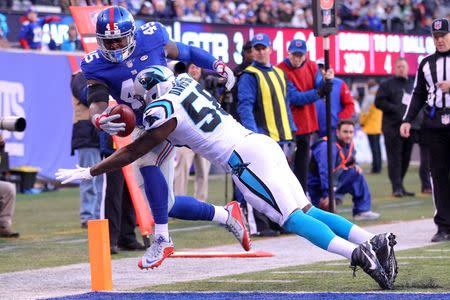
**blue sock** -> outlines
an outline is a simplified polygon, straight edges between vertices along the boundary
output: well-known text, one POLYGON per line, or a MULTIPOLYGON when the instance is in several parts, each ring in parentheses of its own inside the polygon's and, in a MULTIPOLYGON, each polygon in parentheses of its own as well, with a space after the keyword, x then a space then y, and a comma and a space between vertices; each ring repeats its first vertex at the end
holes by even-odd
POLYGON ((306 214, 302 210, 298 210, 291 214, 287 221, 284 223, 283 228, 289 231, 305 238, 311 242, 315 245, 325 250, 327 250, 330 243, 332 239, 336 236, 332 230, 325 224, 318 220, 306 214))
POLYGON ((349 234, 351 229, 353 225, 351 222, 339 215, 324 211, 315 207, 311 207, 306 214, 328 225, 335 234, 344 239, 348 240, 349 234))
POLYGON ((200 201, 193 197, 187 196, 176 196, 174 204, 172 208, 169 213, 169 216, 175 218, 185 220, 195 220, 212 221, 214 216, 215 211, 214 206, 206 202, 200 201))
POLYGON ((168 224, 168 188, 167 183, 159 167, 155 166, 147 166, 139 169, 144 179, 145 192, 151 208, 154 220, 156 224, 168 224))

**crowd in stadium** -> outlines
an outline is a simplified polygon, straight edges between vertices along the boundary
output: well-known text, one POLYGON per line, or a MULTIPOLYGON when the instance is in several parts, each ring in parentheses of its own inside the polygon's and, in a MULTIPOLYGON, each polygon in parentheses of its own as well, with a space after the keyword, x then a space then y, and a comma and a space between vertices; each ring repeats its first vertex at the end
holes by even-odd
MULTIPOLYGON (((313 23, 312 5, 310 0, 301 0, 297 1, 285 0, 195 0, 106 0, 0 0, 0 9, 8 11, 25 11, 32 5, 52 8, 53 13, 55 6, 61 13, 69 13, 69 5, 76 5, 82 6, 91 5, 105 5, 114 4, 126 7, 137 17, 147 17, 157 19, 176 19, 183 21, 211 23, 244 24, 311 28, 313 23)), ((429 30, 432 20, 445 15, 450 12, 448 1, 442 0, 391 0, 387 1, 375 0, 344 0, 339 3, 337 9, 339 29, 349 30, 362 30, 396 32, 410 34, 430 34, 429 30)))

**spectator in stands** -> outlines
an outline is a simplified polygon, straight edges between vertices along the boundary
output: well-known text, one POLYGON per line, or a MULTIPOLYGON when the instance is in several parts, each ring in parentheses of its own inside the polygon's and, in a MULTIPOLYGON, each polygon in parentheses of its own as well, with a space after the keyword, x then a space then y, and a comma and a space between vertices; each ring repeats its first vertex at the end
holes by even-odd
MULTIPOLYGON (((335 138, 336 127, 339 120, 345 119, 349 119, 353 116, 354 110, 354 100, 346 83, 340 78, 334 77, 331 82, 333 86, 330 94, 331 104, 331 117, 332 136, 335 138)), ((326 126, 326 109, 325 100, 323 98, 315 102, 316 111, 317 111, 319 130, 319 137, 323 137, 327 135, 326 126)), ((322 57, 316 61, 316 62, 323 77, 326 74, 324 61, 322 57)))
POLYGON ((368 88, 365 94, 362 105, 360 117, 360 123, 364 132, 367 134, 372 155, 372 166, 371 173, 376 174, 381 173, 382 167, 382 158, 381 153, 380 138, 382 131, 382 111, 375 107, 374 100, 379 86, 375 80, 370 79, 367 84, 368 88))
MULTIPOLYGON (((175 195, 187 195, 188 193, 187 189, 190 170, 193 162, 194 164, 195 171, 194 192, 194 198, 204 201, 208 198, 208 182, 211 163, 206 159, 192 151, 190 148, 184 147, 180 147, 176 149, 176 159, 174 181, 174 191, 175 195)), ((205 81, 202 75, 202 69, 194 64, 190 62, 187 66, 187 73, 190 74, 203 88, 205 85, 205 81)))
POLYGON ((356 22, 356 25, 357 29, 364 30, 379 32, 384 30, 384 29, 381 18, 376 15, 375 12, 375 8, 373 7, 369 7, 367 11, 367 14, 363 15, 360 16, 356 22))
POLYGON ((411 95, 413 88, 413 83, 408 77, 408 64, 405 58, 400 57, 395 61, 394 73, 393 77, 381 83, 376 96, 375 103, 376 107, 383 111, 382 131, 384 135, 386 151, 388 163, 388 172, 392 187, 393 197, 414 196, 414 193, 406 191, 403 185, 403 180, 409 166, 413 142, 412 138, 405 138, 400 136, 400 127, 402 123, 402 118, 411 99, 411 95))
POLYGON ((207 8, 207 19, 206 19, 208 23, 222 23, 222 22, 219 16, 219 13, 221 9, 221 4, 219 0, 213 0, 209 2, 209 6, 207 8))
POLYGON ((166 6, 166 4, 165 0, 157 0, 153 2, 154 4, 154 17, 161 19, 168 19, 172 18, 173 14, 173 13, 170 8, 166 6))
MULTIPOLYGON (((260 33, 255 35, 251 41, 254 62, 245 69, 238 82, 237 92, 238 98, 238 105, 237 110, 242 124, 249 130, 269 136, 277 142, 283 149, 289 162, 291 160, 292 154, 295 150, 293 140, 293 133, 296 129, 295 125, 293 121, 289 105, 289 100, 286 93, 287 82, 282 70, 274 66, 270 62, 270 55, 272 51, 270 38, 267 34, 260 33)), ((267 231, 272 235, 274 229, 265 227, 256 228, 260 232, 267 231)), ((265 216, 261 215, 259 219, 268 221, 259 224, 271 224, 265 216)), ((258 218, 260 214, 255 211, 255 218, 258 218)), ((249 214, 251 214, 251 207, 249 207, 249 214)))
MULTIPOLYGON (((325 95, 324 87, 328 86, 328 92, 331 91, 332 84, 330 81, 328 85, 323 84, 322 79, 322 75, 315 62, 311 61, 306 57, 307 51, 306 42, 303 40, 295 39, 290 42, 288 49, 288 57, 277 66, 284 71, 288 79, 288 86, 287 90, 289 101, 291 105, 292 113, 297 129, 295 133, 296 147, 294 166, 294 172, 306 192, 307 188, 307 176, 310 152, 311 135, 319 129, 316 110, 314 102, 318 100, 325 95)), ((331 69, 327 75, 330 80, 335 76, 331 69)))
MULTIPOLYGON (((12 183, 4 181, 0 181, 0 238, 19 238, 19 233, 12 230, 12 220, 14 212, 16 199, 16 186, 12 183)), ((0 152, 3 153, 5 148, 5 142, 2 135, 0 135, 0 152)))
MULTIPOLYGON (((91 122, 89 115, 89 108, 87 100, 87 82, 80 70, 71 76, 72 103, 74 111, 73 118, 72 140, 71 147, 71 155, 74 155, 74 151, 77 150, 79 163, 79 167, 88 167, 97 163, 101 160, 99 146, 99 138, 97 129, 91 122)), ((87 228, 87 221, 100 218, 100 207, 102 199, 103 181, 102 176, 80 182, 80 220, 82 228, 87 228)))
POLYGON ((338 14, 341 20, 341 25, 340 23, 339 29, 344 30, 351 30, 356 28, 356 22, 359 16, 359 3, 356 2, 358 1, 350 0, 345 0, 341 6, 340 7, 337 14, 338 14))
POLYGON ((137 16, 152 16, 154 13, 154 8, 151 2, 149 1, 144 1, 140 9, 137 14, 137 16))
POLYGON ((78 51, 83 51, 83 47, 81 41, 78 36, 78 32, 76 27, 74 23, 73 23, 69 25, 69 28, 67 34, 67 39, 66 37, 60 47, 62 51, 71 51, 69 52, 78 51))
POLYGON ((42 26, 47 23, 58 22, 62 19, 58 16, 50 16, 39 18, 36 10, 31 6, 27 11, 26 15, 23 19, 21 29, 19 33, 19 42, 23 49, 33 49, 38 50, 42 48, 42 26))
MULTIPOLYGON (((342 120, 338 123, 336 131, 337 141, 333 143, 332 147, 333 157, 332 165, 334 170, 333 172, 336 194, 344 195, 348 193, 352 195, 354 204, 353 209, 353 218, 358 221, 365 220, 374 220, 379 218, 379 214, 371 211, 371 195, 362 170, 356 163, 355 156, 356 152, 353 144, 354 124, 351 120, 342 120)), ((311 149, 312 153, 311 163, 308 175, 308 189, 311 199, 312 204, 323 209, 328 210, 329 201, 328 194, 328 170, 327 147, 326 139, 321 139, 313 145, 311 149)))

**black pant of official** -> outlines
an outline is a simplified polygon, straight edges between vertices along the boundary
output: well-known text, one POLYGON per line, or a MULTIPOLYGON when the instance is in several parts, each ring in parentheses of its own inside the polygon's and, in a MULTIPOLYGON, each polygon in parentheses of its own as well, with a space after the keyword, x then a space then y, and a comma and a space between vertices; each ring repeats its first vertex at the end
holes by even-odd
POLYGON ((450 131, 446 130, 441 130, 431 129, 426 131, 429 139, 430 168, 432 180, 433 194, 436 210, 434 221, 438 228, 438 232, 445 232, 450 233, 450 159, 449 155, 450 151, 450 131))
POLYGON ((302 135, 296 135, 296 145, 297 147, 295 155, 294 168, 294 172, 302 187, 305 193, 307 192, 307 177, 309 165, 310 155, 310 150, 311 134, 306 134, 302 135))
POLYGON ((388 173, 392 186, 393 192, 400 190, 404 191, 403 183, 403 179, 408 169, 410 161, 413 144, 413 140, 410 138, 404 138, 400 136, 399 126, 388 130, 384 130, 383 132, 385 140, 385 145, 388 164, 388 173))
POLYGON ((382 168, 382 160, 380 142, 380 134, 367 134, 372 154, 372 168, 371 173, 380 173, 382 168))
POLYGON ((107 178, 105 198, 105 218, 109 220, 109 224, 110 244, 111 246, 136 244, 135 228, 136 224, 136 219, 135 212, 130 195, 121 170, 111 172, 107 173, 107 178))

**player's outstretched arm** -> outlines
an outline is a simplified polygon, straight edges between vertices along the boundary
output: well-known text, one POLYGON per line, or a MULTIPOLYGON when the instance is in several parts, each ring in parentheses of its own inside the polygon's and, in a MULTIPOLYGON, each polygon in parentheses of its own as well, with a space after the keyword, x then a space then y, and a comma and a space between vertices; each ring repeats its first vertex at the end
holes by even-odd
POLYGON ((235 79, 234 74, 230 68, 223 62, 217 59, 209 53, 201 48, 181 43, 180 42, 168 41, 164 49, 168 58, 181 60, 182 61, 192 61, 196 65, 202 68, 216 71, 218 75, 226 79, 226 83, 225 86, 228 91, 232 89, 235 83, 235 79))
POLYGON ((116 170, 129 164, 136 160, 150 151, 154 147, 164 141, 175 128, 177 124, 176 119, 171 119, 159 127, 146 132, 132 143, 120 149, 107 158, 91 168, 90 172, 92 176, 96 176, 108 172, 116 170))
POLYGON ((87 180, 104 173, 119 169, 131 163, 148 152, 154 147, 164 141, 168 136, 176 127, 177 123, 176 119, 171 119, 159 127, 146 132, 132 143, 123 148, 119 149, 110 156, 94 166, 90 168, 60 169, 56 172, 56 179, 62 181, 63 184, 78 180, 87 180))

